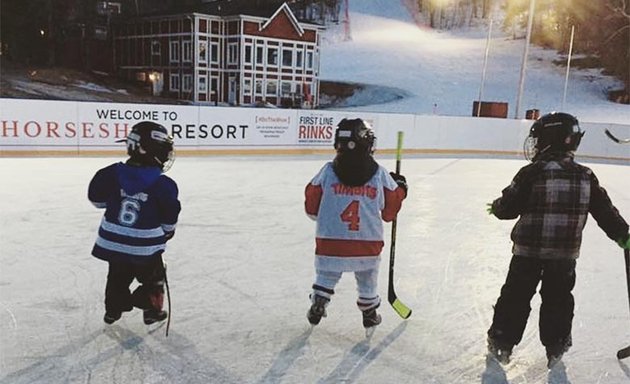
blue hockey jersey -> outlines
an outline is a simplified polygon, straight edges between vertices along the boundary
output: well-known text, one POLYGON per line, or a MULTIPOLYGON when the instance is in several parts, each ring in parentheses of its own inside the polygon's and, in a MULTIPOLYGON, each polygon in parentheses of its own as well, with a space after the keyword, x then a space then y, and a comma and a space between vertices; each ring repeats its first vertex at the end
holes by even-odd
POLYGON ((93 256, 108 261, 125 261, 139 263, 151 261, 165 250, 167 240, 173 236, 181 206, 179 201, 177 184, 157 167, 138 167, 120 163, 115 163, 98 171, 90 182, 88 190, 88 198, 98 208, 106 208, 92 252, 93 256))

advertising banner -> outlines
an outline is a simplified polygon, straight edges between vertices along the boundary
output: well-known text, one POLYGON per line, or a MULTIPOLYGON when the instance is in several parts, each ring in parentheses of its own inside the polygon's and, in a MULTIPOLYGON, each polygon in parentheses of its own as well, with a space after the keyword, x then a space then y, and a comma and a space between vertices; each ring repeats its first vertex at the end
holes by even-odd
POLYGON ((77 150, 79 137, 93 135, 89 127, 82 126, 77 120, 77 102, 54 102, 39 100, 0 99, 0 148, 7 150, 30 150, 34 148, 39 148, 43 150, 77 150))
POLYGON ((349 119, 362 118, 372 125, 378 138, 378 125, 379 115, 374 113, 348 112, 317 110, 299 110, 297 117, 297 146, 333 147, 335 130, 340 121, 345 118, 349 119))
POLYGON ((199 107, 199 113, 198 126, 196 127, 197 135, 196 145, 200 148, 221 146, 226 147, 242 146, 255 147, 284 146, 295 146, 295 132, 293 128, 296 120, 296 111, 285 109, 228 108, 199 107))
MULTIPOLYGON (((115 142, 125 138, 133 125, 142 121, 150 121, 158 123, 166 127, 174 136, 178 136, 178 145, 187 125, 196 124, 197 120, 196 108, 187 106, 139 104, 120 104, 81 102, 77 104, 77 120, 79 125, 83 127, 82 134, 78 136, 78 145, 82 151, 96 150, 119 149, 122 144, 115 142)), ((183 141, 181 146, 186 146, 183 141)))
MULTIPOLYGON (((405 131, 404 150, 405 154, 503 155, 511 155, 522 159, 523 143, 533 121, 527 120, 429 115, 421 115, 351 111, 311 110, 144 104, 130 104, 0 98, 0 152, 1 156, 106 154, 124 151, 124 144, 117 142, 125 138, 133 125, 141 121, 151 121, 164 125, 173 137, 179 153, 197 155, 216 153, 251 154, 267 153, 272 154, 332 153, 336 126, 344 119, 363 118, 375 129, 377 153, 394 153, 398 131, 405 131)), ((630 125, 619 125, 595 123, 580 123, 587 132, 577 153, 578 157, 629 163, 630 159, 630 146, 613 142, 605 134, 605 130, 610 130, 620 137, 630 137, 630 125)))

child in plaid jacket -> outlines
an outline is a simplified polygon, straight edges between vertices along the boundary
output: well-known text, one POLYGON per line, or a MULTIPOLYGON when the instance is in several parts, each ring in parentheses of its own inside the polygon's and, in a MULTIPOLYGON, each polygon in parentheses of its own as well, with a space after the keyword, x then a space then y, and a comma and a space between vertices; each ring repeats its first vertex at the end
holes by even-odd
POLYGON ((532 141, 534 155, 531 163, 520 170, 508 187, 503 190, 501 197, 489 204, 488 212, 500 219, 519 219, 512 230, 513 254, 508 274, 495 307, 492 325, 488 331, 488 346, 490 353, 503 363, 508 363, 513 347, 521 341, 530 311, 530 302, 540 281, 542 285, 540 292, 542 300, 539 325, 540 339, 546 349, 549 367, 556 363, 572 344, 571 333, 574 305, 573 290, 576 278, 575 269, 582 239, 582 232, 590 213, 607 236, 626 249, 630 248, 628 225, 614 206, 592 170, 574 161, 574 154, 584 133, 580 128, 576 118, 566 113, 552 113, 542 117, 533 124, 528 139, 532 141))

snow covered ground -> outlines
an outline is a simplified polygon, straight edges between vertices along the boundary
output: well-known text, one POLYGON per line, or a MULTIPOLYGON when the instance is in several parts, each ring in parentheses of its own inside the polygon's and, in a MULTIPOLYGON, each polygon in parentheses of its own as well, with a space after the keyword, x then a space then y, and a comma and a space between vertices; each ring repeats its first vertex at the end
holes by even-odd
MULTIPOLYGON (((11 181, 0 189, 0 384, 64 383, 239 383, 574 383, 622 383, 630 381, 630 362, 616 360, 615 351, 630 344, 630 317, 621 249, 602 233, 590 218, 577 271, 574 347, 556 369, 548 373, 536 326, 539 300, 537 295, 524 340, 515 350, 514 362, 503 368, 485 358, 485 334, 510 258, 509 233, 514 222, 502 222, 486 214, 485 203, 498 196, 524 162, 517 160, 404 158, 402 170, 409 180, 410 194, 399 217, 396 260, 396 287, 399 298, 414 310, 409 320, 400 319, 386 302, 380 310, 384 320, 370 341, 365 341, 352 275, 344 276, 323 322, 311 332, 305 316, 313 275, 314 223, 303 214, 303 188, 328 158, 320 157, 239 158, 219 157, 211 158, 179 158, 169 174, 179 183, 183 208, 176 236, 166 252, 172 300, 172 322, 168 339, 162 328, 150 333, 137 309, 110 327, 102 322, 106 263, 89 256, 102 212, 94 208, 86 199, 86 187, 95 170, 119 159, 98 158, 0 159, 0 180, 11 181)), ((630 216, 630 186, 625 165, 591 164, 620 211, 630 216)), ((387 238, 379 282, 381 295, 386 296, 389 239, 387 238)), ((393 169, 395 159, 378 157, 382 164, 393 169)))
MULTIPOLYGON (((401 1, 381 0, 349 0, 351 33, 352 41, 344 42, 344 25, 332 26, 323 39, 321 58, 321 79, 353 82, 373 85, 346 101, 345 107, 364 111, 471 116, 473 101, 479 99, 487 37, 487 26, 451 31, 439 31, 417 27, 401 1)), ((556 52, 531 46, 528 62, 520 113, 522 119, 527 109, 538 109, 543 113, 560 110, 574 114, 582 121, 630 124, 630 106, 611 102, 606 99, 606 91, 610 89, 623 89, 623 84, 601 74, 600 70, 583 70, 571 69, 565 106, 562 108, 566 71, 566 67, 553 66, 552 61, 560 58, 556 52)), ((502 32, 496 17, 491 40, 482 100, 509 102, 508 118, 514 118, 525 39, 513 39, 502 32)))

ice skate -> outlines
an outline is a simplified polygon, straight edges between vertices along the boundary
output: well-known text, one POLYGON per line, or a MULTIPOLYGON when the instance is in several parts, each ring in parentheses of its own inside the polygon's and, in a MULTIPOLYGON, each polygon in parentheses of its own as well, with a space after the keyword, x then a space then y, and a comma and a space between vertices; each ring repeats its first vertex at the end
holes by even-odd
POLYGON ((548 362, 546 367, 551 370, 557 363, 561 361, 564 353, 567 352, 570 346, 569 343, 566 343, 561 345, 556 346, 552 346, 546 347, 546 354, 548 362))
POLYGON ((322 317, 326 317, 327 315, 325 308, 326 304, 327 304, 328 300, 320 296, 315 296, 314 302, 312 304, 307 314, 307 318, 309 322, 312 326, 318 325, 322 317))
POLYGON ((513 346, 511 345, 500 343, 489 337, 487 341, 488 343, 488 351, 492 357, 493 357, 502 364, 509 364, 513 346))
POLYGON ((148 309, 150 310, 144 310, 143 315, 143 319, 145 324, 148 325, 165 320, 167 318, 168 314, 166 311, 162 310, 152 309, 148 309))
POLYGON ((557 363, 561 361, 563 354, 558 354, 560 355, 548 355, 547 357, 548 361, 547 364, 547 368, 551 370, 557 363))
POLYGON ((106 311, 106 312, 103 319, 105 323, 110 325, 112 324, 121 318, 122 312, 118 311, 119 312, 110 311, 106 311))
POLYGON ((373 308, 362 312, 363 321, 363 325, 366 331, 366 336, 367 338, 371 337, 375 330, 376 326, 380 324, 382 320, 381 316, 376 312, 376 308, 373 308))

